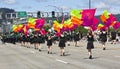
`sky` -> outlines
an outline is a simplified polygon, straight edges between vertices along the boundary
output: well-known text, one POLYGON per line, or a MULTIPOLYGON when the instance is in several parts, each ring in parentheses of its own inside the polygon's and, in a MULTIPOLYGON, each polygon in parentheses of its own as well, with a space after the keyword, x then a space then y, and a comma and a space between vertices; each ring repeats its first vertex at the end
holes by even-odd
MULTIPOLYGON (((10 8, 15 10, 16 11, 20 11, 35 12, 39 11, 46 12, 50 12, 54 10, 54 11, 61 12, 63 10, 65 12, 70 12, 71 9, 88 9, 89 7, 89 0, 0 0, 0 8, 10 8)), ((120 14, 120 6, 119 8, 120 4, 120 0, 91 0, 91 8, 95 8, 97 9, 96 14, 97 15, 103 14, 101 13, 105 10, 108 10, 110 13, 115 14, 120 14)))

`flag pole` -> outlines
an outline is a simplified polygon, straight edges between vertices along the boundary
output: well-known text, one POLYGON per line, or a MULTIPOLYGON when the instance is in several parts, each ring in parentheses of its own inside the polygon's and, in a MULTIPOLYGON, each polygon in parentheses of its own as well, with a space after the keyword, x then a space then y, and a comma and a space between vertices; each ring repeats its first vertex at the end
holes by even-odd
POLYGON ((91 0, 89 0, 89 9, 91 9, 91 0))

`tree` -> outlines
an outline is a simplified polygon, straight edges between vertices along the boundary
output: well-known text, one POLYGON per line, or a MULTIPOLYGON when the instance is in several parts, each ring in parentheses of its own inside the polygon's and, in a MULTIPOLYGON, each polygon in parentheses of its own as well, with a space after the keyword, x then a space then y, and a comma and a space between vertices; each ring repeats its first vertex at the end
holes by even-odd
POLYGON ((86 30, 83 26, 79 26, 79 27, 75 29, 75 33, 76 32, 87 34, 88 30, 87 32, 87 28, 86 30))
POLYGON ((44 25, 43 29, 46 31, 47 31, 52 28, 51 27, 50 25, 44 25))

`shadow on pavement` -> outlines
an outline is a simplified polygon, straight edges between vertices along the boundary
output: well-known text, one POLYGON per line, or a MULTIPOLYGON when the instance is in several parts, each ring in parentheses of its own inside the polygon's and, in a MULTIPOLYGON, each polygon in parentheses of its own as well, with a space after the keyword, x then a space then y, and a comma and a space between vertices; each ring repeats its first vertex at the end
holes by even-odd
MULTIPOLYGON (((98 59, 100 57, 94 57, 91 59, 98 59)), ((89 57, 85 58, 82 59, 89 59, 89 57)))

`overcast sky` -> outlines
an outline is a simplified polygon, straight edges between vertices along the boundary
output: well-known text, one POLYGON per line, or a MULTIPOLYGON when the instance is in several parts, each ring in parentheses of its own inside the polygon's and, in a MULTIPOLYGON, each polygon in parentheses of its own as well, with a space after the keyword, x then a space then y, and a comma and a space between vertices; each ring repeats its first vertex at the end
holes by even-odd
MULTIPOLYGON (((65 11, 69 12, 71 8, 72 9, 87 9, 89 6, 89 0, 0 0, 0 8, 8 8, 15 9, 15 11, 23 11, 32 12, 41 11, 50 12, 54 10, 57 11, 63 11, 61 10, 62 8, 64 12, 65 11)), ((105 9, 109 11, 110 13, 115 14, 119 14, 120 12, 120 6, 119 8, 120 4, 120 0, 91 0, 92 8, 97 8, 97 10, 96 15, 101 14, 102 14, 102 13, 104 10, 105 9)))

